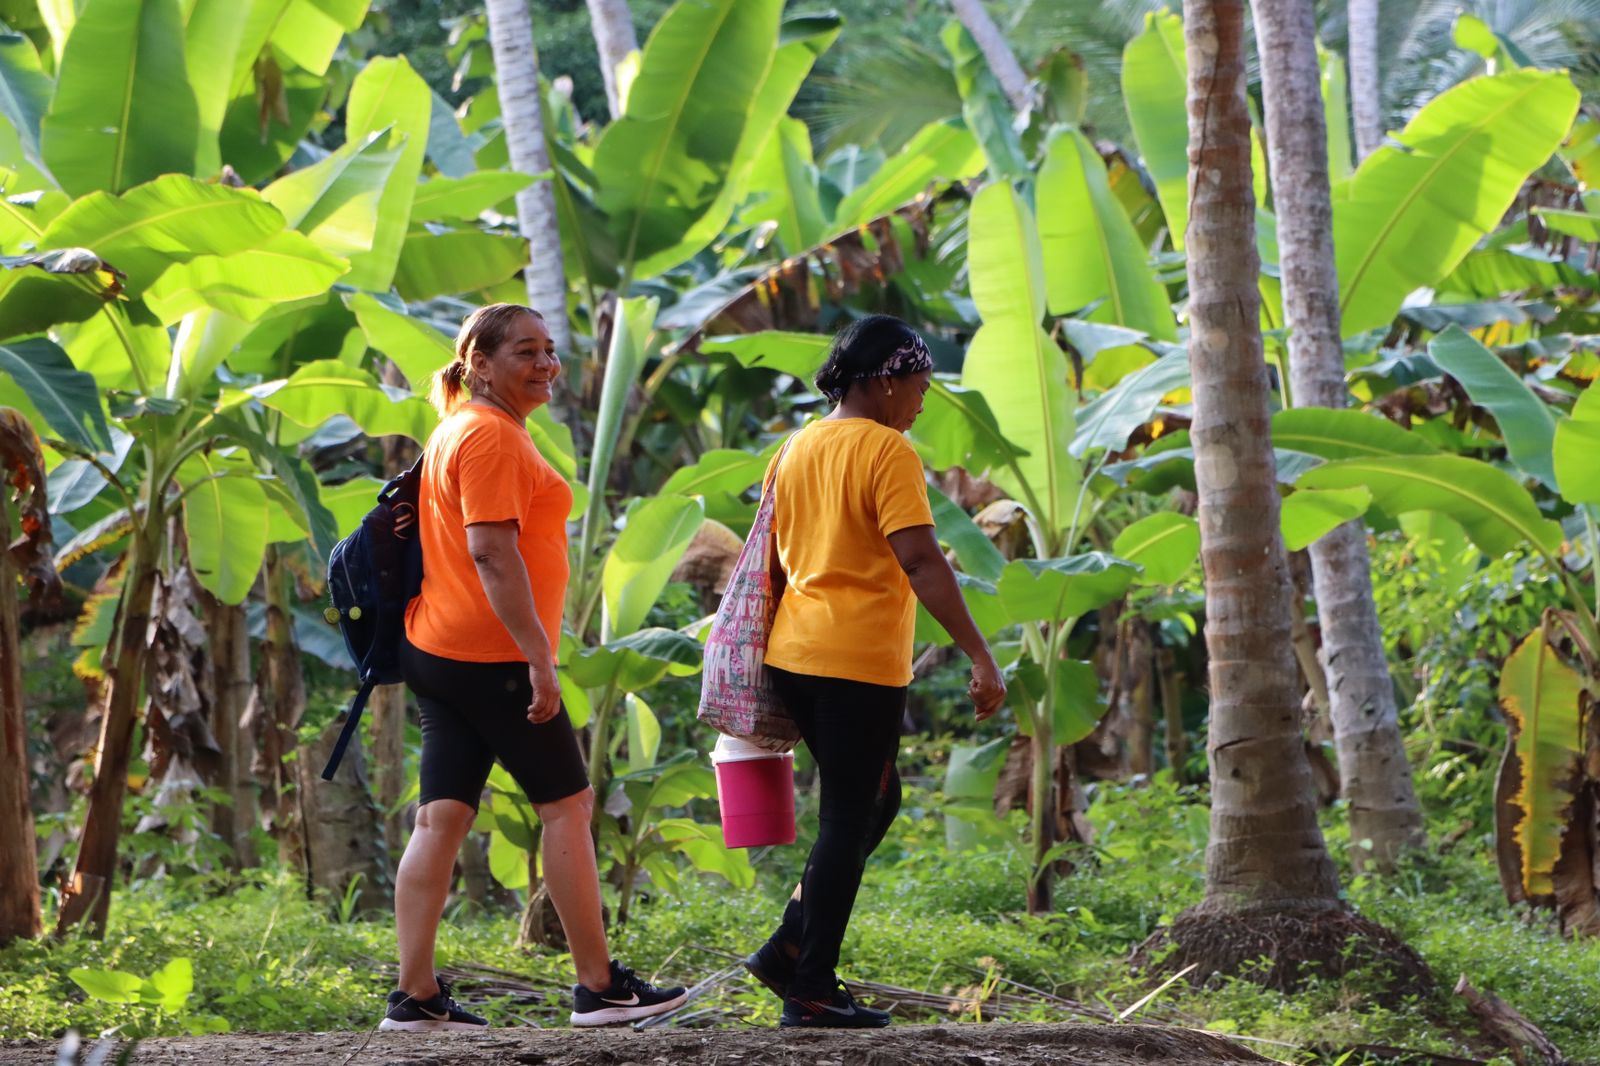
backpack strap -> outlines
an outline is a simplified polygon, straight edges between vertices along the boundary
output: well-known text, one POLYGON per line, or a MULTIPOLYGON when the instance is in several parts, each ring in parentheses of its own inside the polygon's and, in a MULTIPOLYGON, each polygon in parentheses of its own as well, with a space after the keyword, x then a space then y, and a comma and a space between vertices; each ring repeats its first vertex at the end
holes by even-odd
POLYGON ((376 686, 374 682, 366 681, 361 684, 349 709, 346 720, 329 758, 328 762, 321 776, 323 780, 332 781, 347 749, 359 726, 360 720, 369 697, 376 686))

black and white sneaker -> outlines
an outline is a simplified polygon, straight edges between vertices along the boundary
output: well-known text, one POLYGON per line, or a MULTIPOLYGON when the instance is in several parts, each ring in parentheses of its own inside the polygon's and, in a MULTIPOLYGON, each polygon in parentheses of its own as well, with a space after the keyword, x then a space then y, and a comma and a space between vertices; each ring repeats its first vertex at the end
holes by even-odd
POLYGON ((611 961, 611 987, 597 993, 580 984, 573 988, 573 1009, 569 1019, 573 1026, 590 1027, 629 1022, 664 1013, 681 1005, 686 999, 686 989, 682 987, 657 988, 635 975, 633 971, 611 961))
POLYGON ((841 980, 831 996, 819 998, 790 996, 786 998, 779 1024, 783 1028, 832 1028, 855 1029, 880 1028, 888 1026, 891 1020, 889 1013, 862 1006, 856 1002, 841 980))
POLYGON ((770 940, 742 960, 743 966, 755 979, 781 999, 787 999, 790 982, 794 977, 795 961, 770 940))
POLYGON ((487 1019, 471 1013, 460 1006, 454 999, 450 985, 442 979, 437 979, 439 991, 432 999, 419 1000, 398 989, 389 994, 387 1014, 378 1027, 383 1030, 434 1032, 439 1031, 482 1031, 490 1027, 487 1019))

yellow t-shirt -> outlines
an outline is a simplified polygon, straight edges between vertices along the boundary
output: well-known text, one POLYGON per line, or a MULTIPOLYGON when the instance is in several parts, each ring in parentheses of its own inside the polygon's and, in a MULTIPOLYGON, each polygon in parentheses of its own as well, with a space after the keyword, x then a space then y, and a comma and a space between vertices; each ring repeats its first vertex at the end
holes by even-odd
POLYGON ((765 663, 794 673, 841 678, 894 687, 910 684, 915 607, 911 587, 886 538, 901 529, 933 524, 922 462, 903 434, 870 419, 824 419, 808 425, 795 436, 776 471, 773 528, 776 551, 787 582, 774 620, 765 663))

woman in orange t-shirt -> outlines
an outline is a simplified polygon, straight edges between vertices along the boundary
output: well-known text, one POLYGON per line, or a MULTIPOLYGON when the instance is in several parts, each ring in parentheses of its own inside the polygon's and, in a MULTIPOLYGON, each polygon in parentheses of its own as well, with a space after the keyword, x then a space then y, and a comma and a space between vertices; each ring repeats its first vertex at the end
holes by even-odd
POLYGON ((774 935, 744 963, 755 977, 785 1000, 780 1025, 789 1027, 865 1028, 888 1025, 889 1014, 857 1005, 834 970, 866 861, 898 812, 901 792, 895 762, 911 667, 915 607, 919 599, 974 663, 968 690, 980 721, 994 713, 1006 697, 999 669, 961 596, 953 571, 937 544, 921 460, 904 435, 919 415, 934 365, 924 340, 903 321, 874 314, 852 323, 839 333, 815 383, 836 405, 832 413, 797 432, 773 470, 773 535, 782 590, 764 661, 817 766, 820 780, 819 831, 803 876, 774 935))
POLYGON ((454 358, 436 377, 431 398, 443 417, 424 450, 418 503, 424 575, 420 593, 408 606, 401 664, 407 685, 416 696, 421 720, 420 806, 396 879, 395 906, 401 974, 380 1028, 407 1031, 483 1028, 487 1020, 462 1008, 434 972, 434 944, 459 849, 471 826, 493 762, 500 761, 534 804, 543 827, 544 877, 570 946, 579 982, 573 989, 573 1025, 599 1025, 659 1014, 683 1002, 683 988, 656 989, 610 959, 604 928, 591 828, 593 795, 573 728, 561 702, 555 666, 568 573, 566 524, 572 503, 571 489, 535 448, 524 422, 549 399, 561 365, 541 315, 525 306, 498 303, 471 313, 459 330, 454 358))

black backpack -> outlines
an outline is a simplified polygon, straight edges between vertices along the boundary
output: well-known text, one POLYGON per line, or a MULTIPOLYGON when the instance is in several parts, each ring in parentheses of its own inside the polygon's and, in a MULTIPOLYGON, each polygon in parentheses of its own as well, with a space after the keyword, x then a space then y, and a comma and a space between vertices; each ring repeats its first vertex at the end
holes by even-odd
POLYGON ((323 614, 329 623, 338 625, 361 682, 322 777, 331 780, 357 728, 373 687, 402 682, 399 658, 406 606, 421 589, 422 567, 418 505, 422 460, 420 456, 414 465, 388 482, 377 496, 377 504, 363 518, 356 530, 336 544, 329 557, 327 584, 331 604, 323 614))

